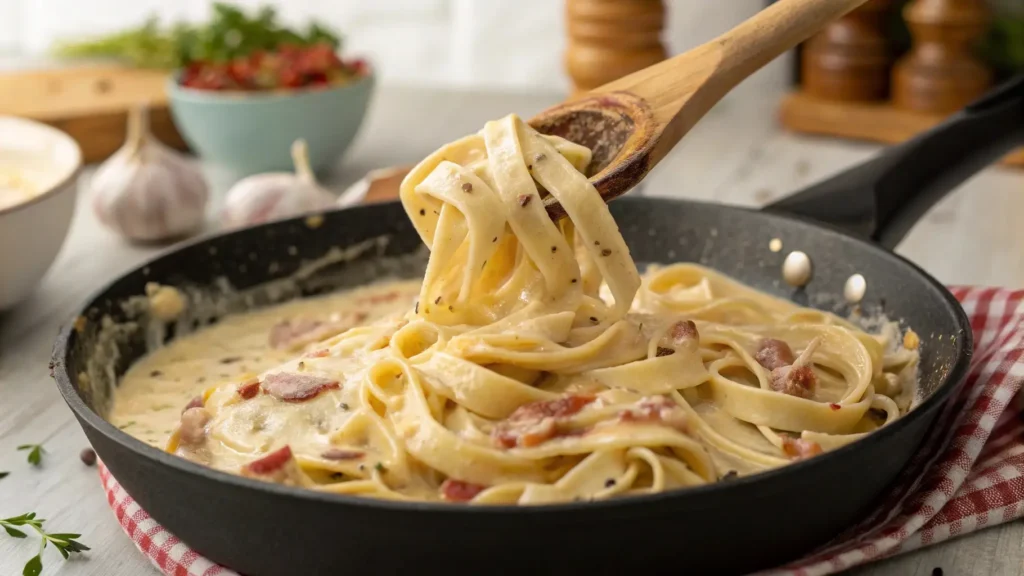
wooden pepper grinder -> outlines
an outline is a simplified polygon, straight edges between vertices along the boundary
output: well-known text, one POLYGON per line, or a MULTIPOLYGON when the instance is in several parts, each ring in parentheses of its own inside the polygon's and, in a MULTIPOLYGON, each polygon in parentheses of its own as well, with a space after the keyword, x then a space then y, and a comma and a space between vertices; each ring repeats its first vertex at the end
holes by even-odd
POLYGON ((665 21, 665 10, 662 0, 566 0, 566 16, 568 36, 565 65, 573 83, 574 93, 584 92, 666 59, 667 55, 661 36, 665 21))
POLYGON ((893 103, 900 108, 926 113, 947 114, 958 110, 985 92, 992 82, 992 73, 972 52, 977 41, 986 30, 989 20, 989 13, 984 0, 913 0, 904 8, 904 17, 909 27, 913 42, 910 52, 898 61, 893 71, 893 103))
POLYGON ((891 57, 885 26, 887 17, 892 6, 892 0, 871 0, 862 6, 830 24, 820 33, 811 38, 804 47, 801 61, 804 90, 810 95, 824 100, 837 101, 873 101, 885 99, 888 94, 891 57))

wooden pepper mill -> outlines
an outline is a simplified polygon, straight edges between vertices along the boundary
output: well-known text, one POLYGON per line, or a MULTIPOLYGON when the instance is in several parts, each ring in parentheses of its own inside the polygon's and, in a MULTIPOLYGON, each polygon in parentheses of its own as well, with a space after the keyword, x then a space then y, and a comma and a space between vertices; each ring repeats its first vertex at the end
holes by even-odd
POLYGON ((882 100, 888 96, 891 56, 886 31, 886 19, 892 6, 892 0, 871 0, 860 8, 835 21, 807 42, 803 50, 801 62, 804 90, 810 95, 824 100, 860 102, 882 100))
POLYGON ((985 33, 989 20, 989 12, 984 0, 913 0, 904 8, 904 16, 914 40, 910 52, 898 61, 893 71, 893 102, 898 107, 923 113, 947 114, 958 110, 985 92, 992 82, 992 72, 971 53, 979 38, 985 33))
POLYGON ((565 64, 575 93, 586 91, 666 59, 667 55, 661 36, 665 21, 665 10, 662 0, 566 0, 566 16, 568 36, 565 64))

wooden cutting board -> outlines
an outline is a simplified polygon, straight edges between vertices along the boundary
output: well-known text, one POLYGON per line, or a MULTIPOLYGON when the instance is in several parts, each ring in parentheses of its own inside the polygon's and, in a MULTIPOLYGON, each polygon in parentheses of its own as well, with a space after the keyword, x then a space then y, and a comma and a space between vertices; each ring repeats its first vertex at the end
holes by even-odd
POLYGON ((128 108, 140 103, 148 103, 151 111, 150 122, 152 131, 156 137, 173 148, 184 150, 189 149, 172 122, 166 95, 167 72, 144 70, 113 64, 94 64, 29 71, 19 71, 0 74, 0 114, 19 116, 43 122, 64 131, 77 141, 82 150, 85 162, 98 162, 108 157, 124 143, 128 108))

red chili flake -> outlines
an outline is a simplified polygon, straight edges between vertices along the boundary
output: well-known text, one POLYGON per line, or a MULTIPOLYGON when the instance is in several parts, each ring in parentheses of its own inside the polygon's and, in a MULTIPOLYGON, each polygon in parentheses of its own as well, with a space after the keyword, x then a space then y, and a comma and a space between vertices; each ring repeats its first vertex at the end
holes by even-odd
POLYGON ((244 399, 250 399, 256 396, 260 389, 260 383, 258 379, 251 379, 239 385, 236 392, 244 399))
POLYGON ((840 410, 841 409, 841 405, 836 403, 830 403, 829 406, 831 410, 836 411, 840 410))
POLYGON ((446 500, 454 502, 466 502, 471 500, 481 492, 487 488, 486 486, 452 479, 446 479, 441 486, 441 491, 442 497, 446 500))
POLYGON ((303 356, 306 358, 320 358, 328 356, 330 352, 329 349, 320 349, 308 352, 303 356))
POLYGON ((246 469, 253 474, 264 475, 279 471, 293 456, 290 446, 286 445, 280 449, 265 456, 246 465, 246 469))

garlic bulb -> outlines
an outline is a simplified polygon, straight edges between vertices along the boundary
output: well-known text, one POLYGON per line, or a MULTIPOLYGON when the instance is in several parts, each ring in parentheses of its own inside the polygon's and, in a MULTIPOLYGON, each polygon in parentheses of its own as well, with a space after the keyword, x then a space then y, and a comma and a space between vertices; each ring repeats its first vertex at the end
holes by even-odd
POLYGON ((184 236, 199 229, 203 223, 208 196, 207 185, 197 166, 183 155, 159 142, 149 131, 147 106, 138 106, 129 111, 127 137, 124 146, 104 162, 95 172, 90 183, 94 211, 101 222, 123 236, 132 240, 151 241, 164 240, 184 236))
POLYGON ((318 184, 309 164, 306 142, 300 138, 294 142, 291 151, 296 173, 275 172, 253 175, 240 180, 227 193, 221 213, 221 224, 226 227, 246 226, 290 217, 324 209, 331 206, 334 201, 333 195, 318 184))

